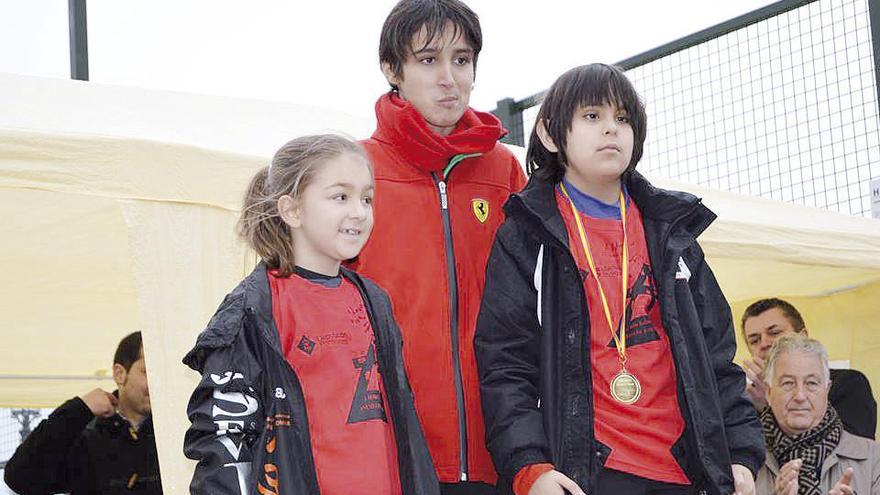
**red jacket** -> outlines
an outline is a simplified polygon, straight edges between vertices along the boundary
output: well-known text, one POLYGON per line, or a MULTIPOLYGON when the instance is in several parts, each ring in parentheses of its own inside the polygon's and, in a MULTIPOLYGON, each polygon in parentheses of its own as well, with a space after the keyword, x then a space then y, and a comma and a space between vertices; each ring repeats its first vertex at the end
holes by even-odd
POLYGON ((374 206, 375 222, 372 236, 352 267, 376 281, 389 292, 404 339, 404 357, 418 412, 439 478, 443 482, 472 481, 495 482, 496 474, 486 449, 473 344, 475 324, 481 300, 486 264, 496 230, 504 220, 502 206, 510 194, 523 188, 526 178, 515 156, 497 141, 506 133, 495 116, 467 109, 454 132, 447 136, 435 135, 413 106, 391 93, 382 96, 376 104, 377 128, 371 139, 362 142, 373 164, 376 186, 374 206))

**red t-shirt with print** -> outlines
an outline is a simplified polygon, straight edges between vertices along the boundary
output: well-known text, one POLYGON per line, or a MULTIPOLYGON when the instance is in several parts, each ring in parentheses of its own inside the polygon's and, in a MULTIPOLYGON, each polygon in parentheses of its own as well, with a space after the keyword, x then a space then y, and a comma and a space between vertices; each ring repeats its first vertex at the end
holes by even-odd
MULTIPOLYGON (((626 367, 641 383, 641 394, 637 401, 628 405, 616 401, 610 394, 610 383, 621 369, 618 353, 604 311, 595 276, 591 272, 568 200, 557 190, 557 205, 567 227, 570 248, 582 277, 588 306, 590 322, 590 352, 594 405, 594 428, 596 439, 612 449, 604 467, 661 482, 686 484, 690 482, 669 450, 683 433, 684 424, 677 398, 677 379, 667 333, 662 324, 659 299, 647 248, 640 211, 632 201, 627 202, 628 284, 626 307, 626 367)), ((617 332, 623 308, 621 289, 621 263, 623 236, 620 219, 593 218, 579 212, 595 265, 617 332)))
POLYGON ((338 286, 333 287, 295 275, 281 279, 270 272, 269 278, 274 318, 279 332, 283 352, 301 383, 308 415, 310 437, 320 492, 329 495, 347 495, 353 493, 377 493, 397 495, 401 493, 394 433, 389 419, 387 399, 378 367, 373 331, 360 293, 351 282, 343 278, 338 286))

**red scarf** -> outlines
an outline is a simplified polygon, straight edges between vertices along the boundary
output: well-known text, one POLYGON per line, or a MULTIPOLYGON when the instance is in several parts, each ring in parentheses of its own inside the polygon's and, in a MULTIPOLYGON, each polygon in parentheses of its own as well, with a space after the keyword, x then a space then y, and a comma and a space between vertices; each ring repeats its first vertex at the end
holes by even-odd
POLYGON ((498 140, 507 133, 497 118, 490 113, 478 112, 468 107, 452 132, 446 137, 433 132, 426 121, 412 104, 402 99, 395 92, 389 92, 380 97, 375 106, 377 121, 377 128, 372 137, 377 140, 390 144, 409 163, 428 172, 441 171, 453 156, 460 154, 485 153, 493 149, 498 140))

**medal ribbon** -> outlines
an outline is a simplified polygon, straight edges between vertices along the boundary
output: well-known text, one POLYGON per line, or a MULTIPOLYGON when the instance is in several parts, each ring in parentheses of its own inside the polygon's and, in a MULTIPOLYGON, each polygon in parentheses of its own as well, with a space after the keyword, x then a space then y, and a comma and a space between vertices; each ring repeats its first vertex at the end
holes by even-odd
POLYGON ((618 354, 622 367, 625 367, 626 357, 626 332, 624 326, 626 302, 627 298, 628 260, 628 248, 626 228, 626 203, 622 190, 619 196, 620 211, 623 230, 623 243, 621 268, 622 274, 621 282, 622 288, 622 312, 619 327, 619 333, 614 331, 614 326, 607 299, 596 269, 580 214, 566 189, 564 184, 560 181, 560 187, 563 194, 568 200, 577 225, 580 239, 590 270, 594 275, 605 314, 618 354))

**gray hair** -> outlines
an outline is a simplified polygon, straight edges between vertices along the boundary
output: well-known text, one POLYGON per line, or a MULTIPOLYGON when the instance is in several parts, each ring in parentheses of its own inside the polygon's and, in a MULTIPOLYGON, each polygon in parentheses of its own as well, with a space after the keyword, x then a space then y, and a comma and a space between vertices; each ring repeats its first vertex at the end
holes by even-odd
POLYGON ((830 379, 830 373, 828 353, 823 344, 817 340, 805 336, 801 334, 792 334, 783 336, 776 341, 771 348, 769 354, 765 369, 764 379, 767 384, 772 386, 776 361, 781 354, 797 352, 808 355, 814 356, 819 358, 822 364, 826 384, 830 379))

